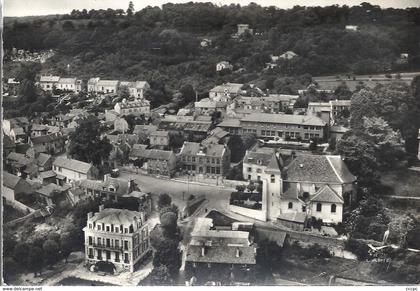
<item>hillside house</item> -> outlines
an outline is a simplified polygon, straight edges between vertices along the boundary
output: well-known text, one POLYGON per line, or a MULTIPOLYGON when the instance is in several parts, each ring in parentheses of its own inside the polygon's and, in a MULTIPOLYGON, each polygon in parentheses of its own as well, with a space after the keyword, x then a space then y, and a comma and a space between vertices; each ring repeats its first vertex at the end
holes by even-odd
POLYGON ((227 61, 221 61, 216 64, 216 71, 219 72, 225 70, 233 70, 233 65, 232 65, 227 61))
POLYGON ((53 170, 57 175, 57 184, 62 185, 66 183, 73 183, 71 182, 87 179, 95 179, 98 175, 98 170, 92 164, 73 159, 70 159, 62 157, 58 157, 53 163, 53 170))
POLYGON ((7 200, 11 201, 15 201, 17 193, 18 194, 29 194, 32 192, 32 188, 30 184, 28 182, 21 178, 17 176, 4 171, 3 172, 3 182, 2 197, 3 197, 7 200))
POLYGON ((43 75, 45 76, 41 76, 40 79, 39 84, 42 90, 47 91, 52 91, 54 87, 55 89, 60 79, 60 77, 59 76, 55 76, 49 75, 50 76, 43 75))

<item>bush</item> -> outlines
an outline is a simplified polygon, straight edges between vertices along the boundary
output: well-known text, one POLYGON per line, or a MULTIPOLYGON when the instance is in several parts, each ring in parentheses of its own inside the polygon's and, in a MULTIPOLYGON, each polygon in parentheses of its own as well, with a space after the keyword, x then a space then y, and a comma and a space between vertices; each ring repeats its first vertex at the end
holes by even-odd
POLYGON ((318 244, 313 244, 315 245, 312 245, 308 248, 303 248, 301 254, 302 252, 302 256, 306 258, 331 258, 332 256, 330 252, 327 248, 323 247, 318 244))
POLYGON ((345 249, 353 253, 357 256, 358 260, 366 260, 370 258, 369 251, 369 247, 365 244, 355 239, 352 239, 352 238, 348 240, 345 245, 345 249))

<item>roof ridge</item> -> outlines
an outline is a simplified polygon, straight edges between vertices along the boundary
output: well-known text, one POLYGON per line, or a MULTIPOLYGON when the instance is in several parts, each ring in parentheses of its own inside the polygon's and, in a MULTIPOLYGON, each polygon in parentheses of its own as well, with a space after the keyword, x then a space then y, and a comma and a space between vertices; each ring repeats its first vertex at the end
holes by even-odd
POLYGON ((337 177, 341 183, 345 183, 344 182, 342 178, 338 173, 336 169, 330 159, 330 157, 342 157, 338 155, 333 156, 335 155, 327 155, 325 156, 330 165, 337 177))

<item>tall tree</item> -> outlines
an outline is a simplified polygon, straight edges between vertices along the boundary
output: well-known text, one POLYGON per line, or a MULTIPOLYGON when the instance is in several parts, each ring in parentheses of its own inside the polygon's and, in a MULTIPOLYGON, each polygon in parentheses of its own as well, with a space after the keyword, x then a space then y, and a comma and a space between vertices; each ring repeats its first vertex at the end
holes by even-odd
POLYGON ((112 149, 112 146, 107 138, 101 138, 101 125, 97 118, 89 118, 82 121, 76 129, 76 131, 71 134, 70 139, 69 150, 69 154, 75 159, 90 163, 91 162, 95 165, 100 165, 104 160, 108 159, 110 153, 112 149))
POLYGON ((27 266, 29 270, 33 272, 35 276, 39 273, 40 275, 44 262, 44 257, 43 250, 39 247, 35 246, 31 246, 29 250, 28 258, 28 262, 27 266))
POLYGON ((351 111, 350 121, 350 125, 353 131, 357 132, 362 130, 363 126, 363 117, 372 117, 377 115, 376 112, 377 108, 376 105, 378 97, 376 93, 371 90, 363 89, 355 93, 354 93, 351 99, 351 106, 350 113, 351 111))
POLYGON ((132 1, 130 1, 129 4, 127 11, 126 10, 127 16, 131 16, 133 15, 135 11, 134 9, 134 5, 132 1))

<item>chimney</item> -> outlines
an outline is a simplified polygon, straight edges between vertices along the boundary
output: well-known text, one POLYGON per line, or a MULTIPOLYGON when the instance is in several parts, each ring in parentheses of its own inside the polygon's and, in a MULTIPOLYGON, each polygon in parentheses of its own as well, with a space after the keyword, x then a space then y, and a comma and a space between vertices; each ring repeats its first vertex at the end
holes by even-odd
POLYGON ((240 252, 239 248, 236 248, 236 257, 239 258, 240 256, 240 252))
POLYGON ((102 203, 99 207, 99 212, 100 212, 104 210, 104 206, 102 203))
POLYGON ((93 216, 93 212, 89 212, 87 216, 88 220, 92 218, 93 216))
POLYGON ((201 256, 204 257, 205 255, 205 246, 202 246, 201 249, 201 256))

